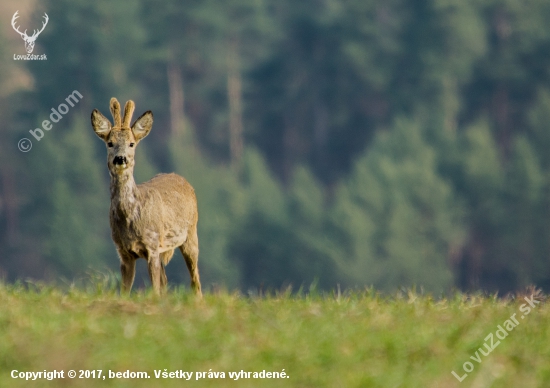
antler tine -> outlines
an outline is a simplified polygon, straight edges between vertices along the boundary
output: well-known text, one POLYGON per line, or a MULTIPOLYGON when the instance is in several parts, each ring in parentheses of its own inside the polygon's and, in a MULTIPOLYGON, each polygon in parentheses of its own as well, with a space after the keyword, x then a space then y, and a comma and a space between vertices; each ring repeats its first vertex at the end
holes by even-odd
POLYGON ((121 127, 121 122, 120 105, 118 101, 115 97, 112 97, 110 101, 110 108, 114 121, 114 127, 121 127))
POLYGON ((130 122, 135 109, 135 103, 131 100, 130 100, 126 102, 125 107, 124 114, 124 118, 122 127, 125 127, 130 128, 130 122))
POLYGON ((34 32, 32 37, 34 38, 36 37, 43 31, 49 20, 49 18, 47 14, 45 12, 45 15, 43 16, 45 19, 45 20, 41 29, 39 30, 33 30, 36 32, 34 32))
POLYGON ((16 27, 15 23, 17 18, 19 18, 18 11, 18 9, 13 16, 12 19, 11 24, 14 30, 17 32, 22 36, 27 36, 26 33, 27 30, 23 33, 19 31, 19 27, 16 27))

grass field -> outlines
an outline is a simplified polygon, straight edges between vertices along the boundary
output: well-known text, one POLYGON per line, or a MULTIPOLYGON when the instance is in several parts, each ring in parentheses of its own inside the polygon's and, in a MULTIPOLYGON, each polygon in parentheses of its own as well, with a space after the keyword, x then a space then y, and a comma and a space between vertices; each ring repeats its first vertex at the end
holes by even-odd
POLYGON ((159 300, 148 292, 136 292, 130 297, 120 297, 114 288, 102 285, 65 289, 44 285, 9 285, 0 283, 0 387, 52 387, 63 386, 92 387, 212 386, 253 387, 550 387, 550 309, 544 301, 527 303, 523 296, 530 297, 529 292, 515 298, 500 299, 488 296, 457 294, 449 298, 437 298, 408 291, 383 296, 370 290, 333 294, 305 293, 250 297, 224 292, 205 294, 203 300, 197 300, 184 290, 173 290, 159 300), (64 379, 26 381, 24 372, 48 372, 63 370, 64 379), (108 373, 147 372, 148 379, 110 378, 108 373), (193 372, 190 379, 156 377, 155 373, 180 371, 193 372), (254 378, 253 372, 279 372, 278 378, 254 378), (251 372, 249 379, 242 374, 236 382, 229 372, 251 372), (76 378, 66 377, 70 370, 76 371, 76 378), (472 371, 466 377, 463 365, 472 371), (459 382, 452 372, 464 380, 459 382))

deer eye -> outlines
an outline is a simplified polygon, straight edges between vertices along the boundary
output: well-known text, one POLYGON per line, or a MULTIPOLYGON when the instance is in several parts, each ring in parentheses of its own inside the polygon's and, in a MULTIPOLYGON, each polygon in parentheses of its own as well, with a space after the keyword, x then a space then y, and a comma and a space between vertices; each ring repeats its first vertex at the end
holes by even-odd
POLYGON ((130 143, 129 147, 130 145, 130 147, 134 147, 135 143, 130 143))
POLYGON ((108 147, 113 147, 113 142, 108 142, 107 146, 108 144, 108 147))

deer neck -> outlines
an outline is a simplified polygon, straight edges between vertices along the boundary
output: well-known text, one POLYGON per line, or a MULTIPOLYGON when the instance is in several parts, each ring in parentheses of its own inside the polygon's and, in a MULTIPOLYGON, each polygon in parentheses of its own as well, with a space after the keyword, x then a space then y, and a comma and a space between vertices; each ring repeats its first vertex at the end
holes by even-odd
POLYGON ((127 170, 122 174, 111 174, 111 181, 110 185, 111 195, 111 207, 115 212, 128 218, 132 218, 137 212, 139 208, 139 192, 133 176, 133 171, 127 170))

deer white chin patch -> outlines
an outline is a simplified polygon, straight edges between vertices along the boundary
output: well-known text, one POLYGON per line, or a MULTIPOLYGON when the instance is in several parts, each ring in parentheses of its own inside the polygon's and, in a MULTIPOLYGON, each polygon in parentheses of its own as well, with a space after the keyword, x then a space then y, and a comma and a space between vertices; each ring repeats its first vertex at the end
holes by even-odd
POLYGON ((126 163, 122 163, 124 164, 118 164, 114 165, 115 171, 119 173, 120 173, 127 169, 128 168, 128 164, 126 163))

